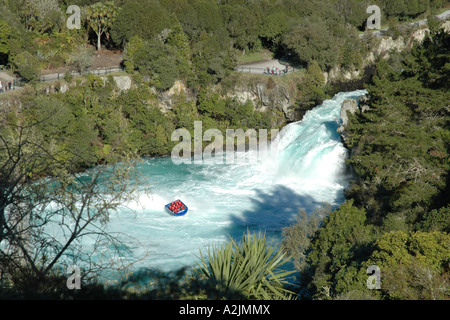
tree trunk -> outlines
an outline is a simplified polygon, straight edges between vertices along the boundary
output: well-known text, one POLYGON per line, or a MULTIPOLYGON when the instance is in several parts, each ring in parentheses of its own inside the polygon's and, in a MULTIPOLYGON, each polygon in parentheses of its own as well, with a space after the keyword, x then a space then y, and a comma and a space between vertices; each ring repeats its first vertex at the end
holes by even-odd
POLYGON ((101 39, 102 31, 101 33, 101 28, 99 25, 99 29, 97 34, 98 38, 97 43, 97 50, 98 52, 101 48, 101 39))

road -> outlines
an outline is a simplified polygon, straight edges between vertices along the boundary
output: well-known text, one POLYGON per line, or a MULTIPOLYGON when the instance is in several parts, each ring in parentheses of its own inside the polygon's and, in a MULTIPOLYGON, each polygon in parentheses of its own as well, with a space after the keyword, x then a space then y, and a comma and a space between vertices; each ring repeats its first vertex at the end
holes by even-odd
MULTIPOLYGON (((107 68, 103 68, 101 69, 94 69, 86 71, 83 75, 86 74, 90 74, 101 75, 108 74, 113 72, 117 72, 123 70, 120 68, 113 68, 105 69, 107 68)), ((42 82, 53 81, 65 78, 65 73, 55 73, 51 74, 41 75, 38 80, 42 82)), ((4 82, 15 81, 13 80, 17 81, 20 80, 16 77, 12 77, 7 73, 4 71, 0 71, 0 81, 4 82)), ((74 76, 77 76, 81 74, 78 72, 71 72, 70 74, 74 76)), ((23 88, 16 85, 14 89, 14 90, 18 90, 23 88)), ((5 93, 4 89, 1 93, 5 93)))
MULTIPOLYGON (((5 93, 5 81, 6 83, 10 82, 14 83, 14 81, 17 81, 17 78, 10 76, 7 72, 3 71, 0 71, 0 80, 2 83, 2 92, 0 92, 1 93, 5 93)), ((21 89, 21 87, 16 87, 18 86, 13 85, 13 90, 21 89)))

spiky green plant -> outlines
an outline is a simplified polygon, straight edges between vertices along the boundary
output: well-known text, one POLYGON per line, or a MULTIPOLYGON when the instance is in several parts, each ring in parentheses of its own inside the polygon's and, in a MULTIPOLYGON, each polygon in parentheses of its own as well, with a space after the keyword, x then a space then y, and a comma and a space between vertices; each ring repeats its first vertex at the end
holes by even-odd
POLYGON ((195 275, 206 278, 208 285, 206 289, 208 298, 229 298, 242 297, 248 299, 266 300, 281 299, 292 299, 295 294, 286 288, 287 283, 287 277, 294 272, 280 269, 288 260, 284 253, 268 242, 264 233, 252 234, 248 231, 243 237, 242 241, 238 243, 235 240, 231 239, 222 246, 214 246, 208 250, 208 255, 207 259, 200 251, 200 262, 197 262, 198 267, 194 272, 195 275))

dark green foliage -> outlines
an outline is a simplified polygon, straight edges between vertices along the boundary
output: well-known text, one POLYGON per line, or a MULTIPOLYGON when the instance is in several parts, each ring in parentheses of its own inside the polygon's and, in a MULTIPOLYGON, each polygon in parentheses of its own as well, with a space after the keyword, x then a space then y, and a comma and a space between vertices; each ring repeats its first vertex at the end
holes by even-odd
POLYGON ((397 17, 401 20, 405 20, 419 16, 427 11, 439 8, 443 5, 441 0, 425 0, 427 1, 419 0, 381 0, 377 2, 379 2, 382 12, 388 17, 397 17))
MULTIPOLYGON (((230 49, 229 42, 224 33, 219 34, 214 37, 212 37, 203 31, 198 40, 192 47, 192 55, 193 71, 196 75, 196 79, 192 84, 196 89, 211 83, 216 83, 225 77, 231 70, 235 66, 236 62, 235 54, 230 49)), ((219 32, 225 32, 224 30, 219 32)))
POLYGON ((284 42, 288 49, 294 53, 300 63, 307 65, 313 61, 317 61, 323 70, 330 70, 337 62, 338 55, 336 53, 336 49, 338 42, 337 38, 333 37, 326 22, 319 17, 308 17, 303 20, 292 28, 286 35, 284 39, 284 42))
POLYGON ((40 73, 39 62, 38 58, 29 52, 25 51, 15 55, 10 59, 15 68, 17 72, 25 81, 30 82, 37 79, 40 73))
POLYGON ((445 189, 449 166, 448 159, 448 128, 449 114, 447 106, 449 100, 448 81, 444 81, 448 72, 445 66, 450 56, 447 48, 441 47, 442 43, 449 40, 449 34, 439 33, 430 40, 426 40, 423 45, 416 47, 405 59, 403 72, 382 61, 378 66, 376 75, 373 80, 373 85, 369 86, 370 98, 369 103, 370 111, 352 116, 348 130, 351 134, 350 146, 355 148, 355 154, 350 162, 360 178, 349 191, 348 195, 357 199, 358 204, 366 204, 372 221, 379 221, 388 211, 396 214, 408 224, 412 224, 429 210, 433 209, 434 204, 442 203, 441 198, 445 189), (429 59, 434 63, 432 68, 429 59))
POLYGON ((354 0, 335 0, 335 6, 337 11, 344 20, 344 21, 361 30, 365 29, 368 16, 366 9, 368 5, 366 1, 354 0))
POLYGON ((352 66, 356 68, 360 67, 362 56, 360 39, 355 34, 355 28, 361 22, 353 22, 361 19, 361 5, 354 3, 351 4, 346 1, 339 1, 335 2, 329 1, 322 2, 312 1, 305 1, 298 13, 301 18, 291 19, 288 30, 284 33, 281 45, 295 62, 306 66, 315 61, 318 63, 322 70, 328 71, 337 66, 342 66, 345 68, 352 66), (349 12, 359 14, 356 18, 351 15, 344 15, 349 12), (346 19, 351 19, 355 26, 351 26, 346 19))
MULTIPOLYGON (((184 79, 195 89, 220 81, 236 66, 236 51, 248 51, 266 48, 291 62, 307 66, 315 60, 324 72, 339 67, 349 70, 360 68, 364 54, 359 37, 355 36, 356 29, 363 30, 367 17, 365 1, 353 0, 281 0, 276 2, 269 0, 247 1, 167 0, 98 1, 80 0, 74 2, 50 0, 44 2, 35 0, 11 1, 2 0, 3 13, 0 18, 8 23, 8 28, 3 28, 0 37, 1 48, 10 48, 0 50, 1 59, 10 63, 18 68, 18 64, 7 58, 26 52, 39 57, 41 66, 62 66, 67 59, 67 55, 76 53, 76 43, 80 45, 93 35, 92 30, 98 33, 97 38, 99 43, 102 33, 107 35, 102 38, 109 46, 123 49, 137 36, 145 42, 159 39, 167 48, 162 49, 160 60, 146 63, 153 64, 151 71, 144 69, 143 73, 152 73, 151 77, 160 89, 169 87, 175 76, 184 79), (103 7, 110 2, 117 19, 109 19, 113 15, 106 15, 106 19, 99 19, 97 25, 108 26, 105 30, 89 27, 85 22, 80 30, 67 30, 64 21, 66 7, 73 4, 86 8, 96 6, 103 7), (9 37, 9 44, 4 41, 9 37)), ((388 19, 392 18, 403 20, 429 13, 443 4, 438 0, 429 1, 409 0, 379 0, 379 4, 388 19)), ((22 63, 20 72, 29 80, 33 79, 33 71, 22 63)))
POLYGON ((425 38, 421 46, 415 46, 411 54, 405 61, 405 77, 417 77, 427 88, 440 89, 450 89, 450 58, 449 54, 450 38, 444 30, 437 30, 432 37, 425 38))
POLYGON ((384 296, 389 299, 418 300, 436 300, 449 299, 448 287, 450 283, 448 277, 450 257, 450 251, 448 250, 450 243, 450 236, 446 233, 433 231, 431 232, 424 232, 420 231, 412 233, 397 231, 383 234, 375 243, 374 250, 367 264, 377 265, 380 269, 382 274, 382 281, 381 290, 384 296))
POLYGON ((354 290, 363 290, 365 283, 359 271, 364 257, 371 253, 367 248, 373 240, 373 227, 367 224, 365 211, 354 206, 352 201, 348 201, 324 218, 323 223, 312 239, 309 251, 306 256, 307 266, 302 278, 307 285, 310 294, 315 298, 330 298, 354 290))
POLYGON ((131 61, 132 61, 133 66, 143 74, 151 76, 152 82, 158 89, 163 90, 169 89, 179 77, 180 72, 178 68, 177 52, 171 46, 165 45, 160 40, 156 40, 147 41, 135 51, 131 61))
POLYGON ((264 42, 269 49, 275 51, 281 45, 284 34, 289 30, 288 17, 285 12, 276 12, 262 15, 261 20, 260 32, 260 37, 264 42))
POLYGON ((450 206, 440 207, 442 208, 432 210, 424 214, 422 220, 417 224, 416 229, 421 230, 428 232, 435 231, 442 231, 450 234, 450 206))
MULTIPOLYGON (((186 0, 168 1, 134 0, 123 5, 111 32, 114 40, 119 47, 125 47, 135 35, 146 41, 152 41, 156 38, 175 49, 168 56, 175 57, 183 57, 175 59, 183 66, 182 74, 187 75, 188 84, 196 89, 223 79, 236 65, 236 49, 243 51, 247 50, 260 49, 262 45, 295 63, 307 65, 315 61, 320 65, 321 69, 325 71, 341 65, 346 69, 360 68, 362 59, 361 43, 347 22, 355 26, 361 25, 362 13, 362 5, 354 1, 329 1, 325 3, 318 1, 290 1, 284 0, 277 4, 265 0, 257 3, 237 2, 222 2, 218 4, 207 1, 192 1, 186 0), (351 13, 348 21, 338 15, 338 8, 351 13), (150 16, 144 26, 139 21, 141 15, 150 16)), ((169 59, 161 62, 161 73, 166 73, 170 79, 174 71, 173 65, 178 64, 169 59)), ((161 77, 156 76, 154 81, 159 82, 161 77)))
POLYGON ((296 110, 300 112, 302 115, 307 111, 320 104, 324 101, 326 97, 325 88, 325 78, 320 67, 316 60, 312 61, 307 69, 305 74, 298 85, 299 92, 297 102, 296 110))
POLYGON ((6 64, 7 59, 10 51, 10 46, 9 42, 10 40, 11 28, 9 27, 7 22, 0 17, 0 64, 6 64))
POLYGON ((145 40, 151 40, 165 29, 171 27, 171 20, 168 12, 161 6, 157 0, 131 0, 133 1, 128 1, 123 5, 111 30, 112 39, 118 46, 123 46, 134 36, 138 36, 145 40))
POLYGON ((237 48, 242 50, 254 48, 258 40, 258 28, 259 22, 253 13, 248 9, 242 6, 230 5, 225 5, 221 7, 221 11, 225 25, 234 44, 237 48))

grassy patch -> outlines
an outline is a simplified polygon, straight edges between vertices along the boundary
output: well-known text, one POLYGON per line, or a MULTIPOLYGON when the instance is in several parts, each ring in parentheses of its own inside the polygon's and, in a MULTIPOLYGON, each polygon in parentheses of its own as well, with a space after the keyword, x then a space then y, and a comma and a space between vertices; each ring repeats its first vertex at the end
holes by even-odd
POLYGON ((268 60, 273 59, 273 53, 268 50, 262 50, 260 51, 247 53, 238 57, 238 64, 245 64, 260 61, 268 60))

